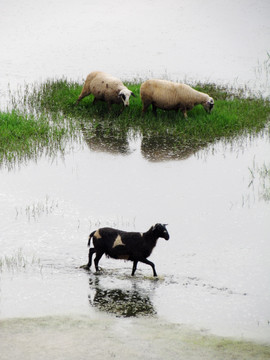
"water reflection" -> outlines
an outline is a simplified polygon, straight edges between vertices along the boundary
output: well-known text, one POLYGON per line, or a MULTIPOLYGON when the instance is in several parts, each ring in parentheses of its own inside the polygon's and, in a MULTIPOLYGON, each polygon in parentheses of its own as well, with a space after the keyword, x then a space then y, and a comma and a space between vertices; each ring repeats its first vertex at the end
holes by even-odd
POLYGON ((114 126, 111 126, 109 122, 100 123, 95 124, 85 123, 81 122, 81 127, 83 136, 85 141, 89 147, 91 151, 106 152, 116 154, 126 154, 130 153, 128 135, 126 131, 120 130, 114 126))
POLYGON ((179 136, 175 136, 169 135, 166 136, 157 134, 151 134, 143 137, 141 145, 141 152, 144 158, 150 161, 182 160, 186 159, 206 146, 206 144, 187 143, 183 142, 179 136))
MULTIPOLYGON (((181 160, 186 159, 194 154, 198 151, 207 146, 207 144, 197 143, 192 142, 192 143, 183 142, 180 136, 170 135, 161 135, 157 133, 149 133, 143 136, 140 145, 142 156, 146 159, 151 161, 181 160)), ((83 137, 89 148, 93 151, 104 152, 116 154, 123 154, 127 155, 131 153, 129 139, 129 131, 126 129, 119 129, 105 120, 104 123, 98 123, 96 126, 90 123, 81 123, 81 126, 83 137)), ((133 134, 138 135, 138 132, 133 134)))
POLYGON ((114 314, 119 317, 130 317, 147 316, 156 314, 156 311, 148 295, 144 294, 139 290, 137 289, 136 284, 132 283, 132 289, 129 290, 125 289, 116 288, 112 289, 106 289, 101 287, 99 278, 96 275, 95 279, 90 278, 89 282, 91 293, 93 296, 89 295, 89 302, 92 306, 97 308, 102 311, 107 312, 114 314))

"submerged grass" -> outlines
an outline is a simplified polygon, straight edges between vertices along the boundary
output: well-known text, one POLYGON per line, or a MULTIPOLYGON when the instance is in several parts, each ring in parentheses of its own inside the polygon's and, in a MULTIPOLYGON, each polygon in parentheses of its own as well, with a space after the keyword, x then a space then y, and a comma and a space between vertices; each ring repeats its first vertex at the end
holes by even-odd
POLYGON ((36 115, 15 109, 10 112, 0 112, 0 165, 4 163, 8 165, 21 162, 30 158, 37 158, 45 152, 52 155, 59 150, 63 151, 65 147, 66 141, 70 136, 72 132, 69 125, 63 120, 65 119, 55 116, 50 116, 41 113, 36 115))
POLYGON ((188 113, 188 120, 185 120, 181 113, 158 111, 157 119, 150 109, 143 117, 141 111, 140 84, 132 83, 126 83, 136 96, 136 98, 131 97, 129 107, 122 112, 118 105, 113 105, 111 111, 108 111, 107 104, 100 102, 93 105, 93 96, 91 95, 83 99, 78 106, 74 106, 82 88, 82 84, 64 79, 59 80, 49 80, 42 84, 34 85, 32 89, 27 88, 23 96, 19 99, 11 98, 14 109, 11 113, 1 113, 1 119, 0 128, 4 135, 1 139, 0 163, 19 154, 28 154, 32 152, 32 148, 40 149, 48 144, 57 144, 61 149, 63 137, 71 136, 79 129, 90 147, 102 147, 112 151, 126 153, 128 149, 128 138, 131 132, 142 136, 142 153, 148 158, 153 160, 176 157, 184 158, 209 144, 221 139, 230 140, 246 135, 253 136, 265 129, 270 117, 270 99, 247 97, 244 90, 234 90, 212 84, 198 84, 195 88, 200 91, 206 92, 215 99, 215 105, 211 114, 207 114, 201 106, 197 106, 188 113))
POLYGON ((37 265, 41 267, 40 263, 40 259, 33 255, 32 258, 26 257, 22 250, 23 249, 18 249, 18 251, 12 255, 10 256, 0 256, 0 272, 5 270, 12 271, 18 270, 25 269, 29 266, 32 266, 37 265))

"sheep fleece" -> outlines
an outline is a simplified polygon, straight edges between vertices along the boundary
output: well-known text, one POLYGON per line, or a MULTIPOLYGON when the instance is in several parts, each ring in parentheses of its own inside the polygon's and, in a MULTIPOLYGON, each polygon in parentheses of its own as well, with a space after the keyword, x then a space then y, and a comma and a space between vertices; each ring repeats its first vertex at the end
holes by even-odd
POLYGON ((86 79, 82 93, 86 92, 90 94, 91 92, 97 100, 102 100, 108 102, 112 102, 118 104, 122 102, 121 98, 118 96, 120 91, 125 88, 124 84, 117 78, 103 72, 96 71, 89 74, 86 79))
POLYGON ((153 103, 157 107, 166 110, 180 109, 183 110, 187 109, 192 109, 196 105, 208 100, 209 96, 193 89, 189 86, 185 84, 175 83, 170 81, 154 79, 144 82, 141 86, 141 99, 145 105, 153 103))

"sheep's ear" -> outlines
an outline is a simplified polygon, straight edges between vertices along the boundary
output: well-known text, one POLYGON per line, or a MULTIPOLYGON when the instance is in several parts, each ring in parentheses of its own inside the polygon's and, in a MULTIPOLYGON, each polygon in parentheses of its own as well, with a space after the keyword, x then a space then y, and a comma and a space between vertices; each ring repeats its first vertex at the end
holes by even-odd
POLYGON ((133 97, 137 97, 136 96, 132 91, 131 94, 133 97))
POLYGON ((163 224, 164 227, 168 226, 168 224, 163 224))

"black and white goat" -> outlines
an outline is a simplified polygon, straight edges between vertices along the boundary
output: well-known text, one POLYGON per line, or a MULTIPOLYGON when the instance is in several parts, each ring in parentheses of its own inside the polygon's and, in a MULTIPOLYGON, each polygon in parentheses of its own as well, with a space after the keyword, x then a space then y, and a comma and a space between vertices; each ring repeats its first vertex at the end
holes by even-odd
POLYGON ((133 261, 132 276, 134 275, 137 268, 137 263, 140 262, 150 265, 153 270, 153 275, 157 276, 154 263, 148 260, 147 259, 156 245, 158 238, 163 238, 168 241, 169 235, 165 224, 156 224, 150 228, 147 232, 142 233, 138 232, 128 232, 106 227, 107 228, 101 228, 92 232, 89 236, 88 246, 90 246, 91 238, 93 238, 93 247, 89 249, 89 259, 88 264, 83 268, 90 269, 92 262, 92 257, 95 252, 96 256, 94 260, 96 271, 99 271, 98 264, 104 253, 109 257, 116 259, 121 259, 133 261))

